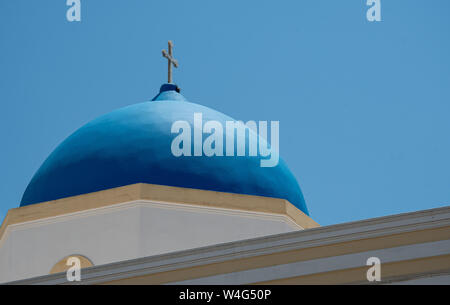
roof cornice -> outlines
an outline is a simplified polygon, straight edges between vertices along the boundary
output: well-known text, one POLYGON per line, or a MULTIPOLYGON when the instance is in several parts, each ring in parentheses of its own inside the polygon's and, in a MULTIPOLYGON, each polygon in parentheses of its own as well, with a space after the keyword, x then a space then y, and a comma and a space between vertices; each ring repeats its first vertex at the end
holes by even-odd
MULTIPOLYGON (((368 239, 372 240, 392 236, 399 236, 403 234, 413 234, 413 239, 409 236, 406 242, 398 240, 391 241, 391 245, 382 243, 384 247, 391 247, 447 239, 450 226, 450 207, 434 209, 377 218, 329 226, 319 227, 306 230, 216 245, 142 258, 83 269, 83 279, 82 284, 97 284, 164 272, 226 262, 246 258, 258 257, 301 250, 360 241, 368 239), (433 234, 417 234, 427 230, 440 230, 442 236, 433 236, 433 234)), ((59 273, 15 282, 11 284, 67 284, 65 273, 59 273)), ((351 247, 347 247, 346 251, 357 251, 351 247)), ((324 255, 332 255, 332 253, 325 253, 324 255)))
POLYGON ((21 223, 73 213, 110 206, 116 204, 141 200, 147 200, 165 203, 174 203, 185 204, 208 207, 286 215, 301 227, 305 229, 319 227, 317 223, 285 199, 211 191, 195 189, 140 183, 76 196, 15 208, 9 210, 0 228, 0 242, 3 238, 8 226, 21 223))

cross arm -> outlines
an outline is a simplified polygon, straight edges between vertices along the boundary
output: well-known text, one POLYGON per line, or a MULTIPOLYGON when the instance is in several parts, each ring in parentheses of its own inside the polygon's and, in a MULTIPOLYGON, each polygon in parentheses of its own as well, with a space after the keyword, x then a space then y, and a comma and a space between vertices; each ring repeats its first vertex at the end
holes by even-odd
POLYGON ((162 50, 162 53, 163 57, 167 58, 171 64, 172 63, 177 69, 178 67, 178 63, 176 59, 175 59, 164 50, 162 50))

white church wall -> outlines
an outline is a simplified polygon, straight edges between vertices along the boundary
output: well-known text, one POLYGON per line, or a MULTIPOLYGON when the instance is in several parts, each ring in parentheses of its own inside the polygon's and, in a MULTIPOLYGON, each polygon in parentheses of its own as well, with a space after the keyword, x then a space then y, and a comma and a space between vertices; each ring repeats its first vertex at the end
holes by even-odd
POLYGON ((141 233, 143 237, 141 247, 141 256, 146 256, 194 248, 221 243, 294 231, 302 228, 282 215, 278 215, 225 209, 199 207, 183 205, 152 204, 143 208, 141 214, 141 233), (144 238, 150 232, 152 238, 144 238))
POLYGON ((289 232, 302 229, 285 215, 272 214, 196 206, 145 201, 131 202, 23 223, 9 226, 0 243, 0 282, 6 282, 48 274, 53 266, 64 257, 74 254, 86 256, 95 265, 99 265, 176 251, 274 234, 289 232))
POLYGON ((72 254, 80 254, 86 256, 95 264, 125 260, 135 256, 138 250, 139 228, 139 209, 122 209, 118 211, 111 211, 101 210, 58 217, 9 226, 10 233, 4 235, 10 242, 2 247, 9 250, 5 260, 0 260, 0 281, 23 278, 40 275, 48 274, 53 266, 61 259, 72 254), (14 272, 5 275, 2 271, 8 264, 14 272))

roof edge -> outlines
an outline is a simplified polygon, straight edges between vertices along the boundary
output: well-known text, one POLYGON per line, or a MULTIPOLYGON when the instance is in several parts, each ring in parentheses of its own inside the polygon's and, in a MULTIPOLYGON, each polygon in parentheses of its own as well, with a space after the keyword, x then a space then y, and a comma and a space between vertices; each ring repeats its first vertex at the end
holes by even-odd
POLYGON ((37 220, 92 209, 108 206, 115 204, 144 199, 154 201, 184 204, 238 210, 260 212, 286 215, 304 229, 314 228, 320 226, 315 221, 288 201, 284 199, 259 196, 230 193, 160 185, 140 183, 124 186, 65 198, 14 208, 9 210, 0 228, 0 240, 2 239, 7 227, 14 224, 37 220))

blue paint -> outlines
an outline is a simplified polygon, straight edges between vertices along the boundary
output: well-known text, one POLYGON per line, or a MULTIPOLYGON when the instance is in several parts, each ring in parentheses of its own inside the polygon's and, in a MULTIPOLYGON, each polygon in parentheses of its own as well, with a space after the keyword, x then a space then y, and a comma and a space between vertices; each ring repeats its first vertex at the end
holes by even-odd
POLYGON ((261 168, 259 157, 174 157, 171 152, 171 143, 176 135, 171 134, 172 123, 178 120, 188 121, 193 126, 193 114, 200 111, 203 115, 203 121, 214 120, 221 122, 225 127, 225 122, 233 119, 219 112, 200 105, 187 102, 183 96, 175 91, 176 85, 165 84, 158 95, 151 101, 125 107, 99 117, 80 128, 55 149, 35 174, 28 186, 21 201, 22 206, 138 183, 145 183, 271 197, 287 199, 299 209, 308 214, 301 190, 295 178, 283 161, 273 168, 261 168))

